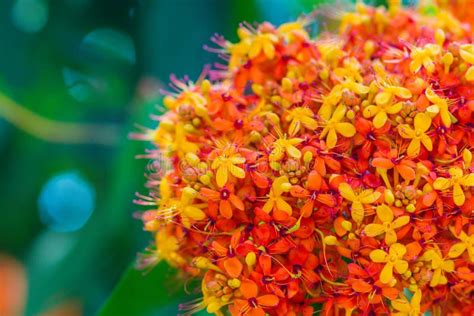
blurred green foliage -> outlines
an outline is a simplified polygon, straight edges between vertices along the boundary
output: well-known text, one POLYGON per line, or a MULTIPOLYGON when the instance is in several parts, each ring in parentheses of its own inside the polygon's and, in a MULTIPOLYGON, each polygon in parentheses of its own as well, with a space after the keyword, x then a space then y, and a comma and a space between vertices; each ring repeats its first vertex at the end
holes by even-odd
POLYGON ((178 303, 185 301, 182 285, 164 263, 146 275, 130 266, 138 252, 148 245, 150 237, 141 230, 141 223, 131 217, 137 207, 132 202, 136 191, 144 193, 144 172, 147 161, 134 159, 149 145, 127 139, 127 135, 136 129, 135 124, 152 127, 157 123, 150 121, 149 114, 158 112, 158 87, 166 87, 170 73, 197 79, 204 65, 215 62, 217 57, 201 49, 216 31, 232 41, 236 39, 235 29, 242 20, 252 22, 267 19, 275 23, 285 22, 314 7, 318 0, 230 0, 226 1, 212 0, 5 0, 0 2, 0 92, 38 115, 57 121, 82 123, 111 124, 117 127, 117 143, 109 146, 48 142, 17 129, 0 117, 0 207, 2 218, 0 222, 0 252, 15 256, 25 264, 28 275, 28 301, 25 314, 33 315, 71 299, 78 299, 86 316, 96 313, 112 292, 111 298, 101 311, 101 315, 156 315, 175 314, 178 303), (58 172, 77 171, 95 189, 96 201, 94 213, 83 228, 75 232, 54 232, 41 223, 38 211, 38 197, 44 184, 58 172), (124 276, 116 289, 111 292, 125 270, 124 276))

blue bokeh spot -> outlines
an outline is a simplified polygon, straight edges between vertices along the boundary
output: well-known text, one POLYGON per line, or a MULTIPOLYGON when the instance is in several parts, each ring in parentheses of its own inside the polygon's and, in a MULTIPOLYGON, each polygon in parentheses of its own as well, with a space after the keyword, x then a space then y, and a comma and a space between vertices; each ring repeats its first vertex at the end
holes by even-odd
POLYGON ((53 177, 44 185, 38 201, 41 221, 51 229, 60 232, 70 232, 82 228, 91 216, 95 206, 95 192, 91 185, 81 177, 78 173, 74 172, 64 172, 53 177))

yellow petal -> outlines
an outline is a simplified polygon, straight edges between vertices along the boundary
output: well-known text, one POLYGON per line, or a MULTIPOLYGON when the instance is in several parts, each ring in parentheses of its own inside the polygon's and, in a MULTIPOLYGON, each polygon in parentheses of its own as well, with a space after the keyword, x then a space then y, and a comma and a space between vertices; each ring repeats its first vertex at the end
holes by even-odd
POLYGON ((380 110, 380 108, 374 105, 368 105, 368 106, 364 108, 363 115, 365 118, 369 118, 372 117, 377 114, 380 110))
POLYGON ((261 42, 259 40, 255 40, 252 44, 251 46, 248 54, 249 58, 253 59, 259 55, 262 48, 261 42))
POLYGON ((377 236, 383 233, 384 233, 385 229, 383 225, 377 224, 369 224, 365 227, 364 231, 367 236, 372 237, 377 236))
POLYGON ((466 80, 471 81, 473 81, 474 79, 474 66, 470 66, 472 67, 469 67, 465 75, 466 80))
POLYGON ((217 170, 216 177, 217 186, 222 187, 227 183, 228 177, 228 171, 226 167, 224 166, 220 166, 217 170))
POLYGON ((392 244, 389 250, 389 255, 392 256, 396 256, 397 258, 401 258, 405 255, 406 251, 406 247, 403 245, 399 243, 392 244))
POLYGON ((265 41, 263 45, 263 49, 264 53, 269 60, 273 59, 275 55, 275 49, 273 45, 270 41, 265 41))
POLYGON ((206 214, 200 209, 196 207, 190 206, 189 206, 184 209, 184 214, 188 217, 192 219, 197 221, 202 220, 205 218, 206 218, 206 214))
POLYGON ((404 273, 408 270, 408 266, 409 266, 407 261, 403 260, 397 260, 394 264, 395 269, 399 274, 403 274, 404 273))
POLYGON ((402 87, 396 87, 394 90, 396 96, 401 97, 399 98, 407 99, 412 97, 412 94, 410 90, 406 88, 402 87))
POLYGON ((386 112, 382 111, 379 111, 375 116, 373 120, 374 127, 377 128, 381 128, 385 124, 387 120, 387 116, 386 112))
POLYGON ((388 103, 391 99, 392 98, 392 94, 384 91, 377 94, 375 98, 375 101, 377 105, 384 105, 388 103))
POLYGON ((398 299, 391 301, 391 303, 392 307, 401 312, 403 312, 402 316, 403 315, 409 315, 407 314, 411 311, 411 307, 407 300, 399 299, 398 299))
POLYGON ((352 205, 351 214, 352 218, 355 222, 359 224, 363 221, 365 214, 363 206, 359 201, 355 201, 352 205))
POLYGON ((421 302, 422 294, 421 290, 419 288, 414 294, 411 300, 411 305, 414 306, 419 307, 421 302))
POLYGON ((391 245, 397 242, 397 236, 394 230, 392 229, 390 229, 386 232, 385 237, 385 241, 387 245, 391 245))
POLYGON ((470 174, 463 176, 460 182, 460 184, 466 187, 473 186, 474 186, 474 173, 470 173, 470 174))
POLYGON ((245 163, 245 158, 240 156, 234 156, 230 158, 230 161, 234 164, 241 164, 245 163))
POLYGON ((461 206, 464 204, 465 200, 465 196, 461 186, 457 183, 453 185, 453 198, 454 202, 457 206, 461 206))
POLYGON ((415 137, 415 132, 409 125, 405 124, 401 124, 398 128, 398 131, 402 138, 411 139, 415 137))
POLYGON ((474 64, 474 55, 470 46, 472 46, 472 44, 464 44, 466 45, 461 45, 459 52, 460 52, 461 58, 470 64, 474 64))
POLYGON ((369 190, 365 190, 359 195, 361 203, 366 204, 371 204, 378 200, 380 198, 381 194, 380 192, 376 191, 369 190))
POLYGON ((267 200, 262 209, 264 212, 269 213, 271 212, 274 206, 274 200, 272 199, 268 199, 270 200, 267 200))
POLYGON ((393 267, 392 263, 386 263, 380 274, 380 280, 381 282, 386 284, 390 282, 392 280, 393 276, 393 267))
POLYGON ((444 125, 449 128, 451 125, 451 116, 448 110, 446 109, 442 111, 441 112, 441 119, 444 125))
POLYGON ((450 273, 454 271, 455 266, 454 265, 454 261, 450 260, 444 260, 442 267, 443 270, 447 272, 451 272, 450 273))
POLYGON ((410 71, 414 73, 416 73, 420 70, 421 66, 422 65, 421 60, 417 59, 413 60, 412 60, 409 67, 410 67, 410 71))
POLYGON ((419 131, 424 132, 426 131, 430 128, 431 124, 431 118, 425 113, 418 113, 415 117, 414 121, 414 125, 416 130, 421 130, 419 131))
POLYGON ((431 138, 426 135, 425 135, 421 137, 421 141, 424 146, 428 151, 432 151, 433 147, 431 138))
POLYGON ((380 263, 385 262, 387 255, 387 253, 382 250, 378 249, 376 249, 372 251, 369 256, 373 262, 380 263))
POLYGON ((278 210, 283 211, 290 215, 292 214, 292 209, 290 205, 284 200, 282 198, 278 198, 276 201, 276 205, 278 210))
POLYGON ((344 116, 346 112, 346 106, 345 106, 341 104, 335 110, 331 119, 331 121, 335 122, 339 122, 344 116))
POLYGON ((383 222, 389 222, 389 223, 393 221, 393 213, 392 209, 388 206, 384 204, 377 206, 376 211, 378 218, 383 222))
POLYGON ((245 178, 245 171, 241 168, 234 165, 230 165, 228 169, 232 175, 236 177, 241 179, 245 178))
POLYGON ((389 114, 395 114, 401 111, 403 108, 404 103, 402 102, 398 102, 389 107, 386 111, 389 114))
POLYGON ((337 123, 335 127, 338 133, 344 136, 345 137, 351 137, 355 135, 356 134, 356 130, 354 126, 352 124, 348 123, 337 123))
POLYGON ((347 200, 352 201, 356 199, 355 193, 354 192, 351 186, 347 183, 341 183, 338 188, 339 191, 342 196, 347 200))
POLYGON ((439 190, 447 190, 452 185, 451 180, 446 178, 440 177, 439 177, 434 181, 433 185, 434 189, 439 190))
POLYGON ((337 140, 337 136, 336 132, 334 128, 330 128, 328 133, 326 141, 326 146, 327 144, 328 149, 334 148, 336 146, 337 140))
POLYGON ((299 159, 301 156, 301 152, 294 146, 290 145, 286 147, 286 151, 288 155, 294 158, 299 159))
POLYGON ((415 157, 419 155, 420 149, 421 144, 419 139, 414 139, 416 138, 412 139, 407 149, 407 152, 408 156, 413 157, 415 157))
POLYGON ((393 228, 399 228, 408 224, 410 220, 410 216, 402 216, 398 218, 393 222, 393 228))

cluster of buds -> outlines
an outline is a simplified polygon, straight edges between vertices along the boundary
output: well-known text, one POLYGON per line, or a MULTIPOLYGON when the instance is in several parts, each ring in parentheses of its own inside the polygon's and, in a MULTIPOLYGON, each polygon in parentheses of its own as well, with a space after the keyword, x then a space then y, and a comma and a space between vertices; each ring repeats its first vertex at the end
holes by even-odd
POLYGON ((182 306, 183 313, 193 313, 203 309, 218 315, 311 315, 319 310, 323 315, 376 314, 418 315, 428 311, 435 315, 472 315, 474 282, 474 166, 472 158, 474 145, 474 48, 470 26, 460 22, 448 12, 438 8, 404 9, 394 0, 388 8, 375 8, 358 3, 353 10, 341 15, 338 34, 327 32, 314 36, 309 31, 317 13, 277 27, 266 22, 256 27, 244 23, 238 30, 239 41, 235 44, 215 36, 216 51, 226 61, 195 82, 172 80, 176 91, 167 95, 163 103, 170 110, 159 118, 159 126, 143 135, 157 147, 148 157, 167 160, 170 167, 160 174, 150 174, 150 196, 141 196, 139 203, 151 206, 142 216, 145 229, 155 235, 155 243, 148 250, 144 263, 152 264, 163 259, 190 277, 202 279, 202 299, 182 306))

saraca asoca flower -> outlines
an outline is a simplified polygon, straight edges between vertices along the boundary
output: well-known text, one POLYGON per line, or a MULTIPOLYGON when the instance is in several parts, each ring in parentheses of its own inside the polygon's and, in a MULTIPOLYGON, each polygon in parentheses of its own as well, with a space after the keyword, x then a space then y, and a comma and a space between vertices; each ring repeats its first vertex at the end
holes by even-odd
POLYGON ((142 258, 141 265, 153 265, 162 260, 179 269, 183 278, 201 281, 202 298, 180 306, 185 315, 204 310, 217 315, 312 315, 319 310, 324 315, 420 315, 426 312, 436 315, 474 315, 474 263, 474 165, 472 159, 474 143, 474 52, 471 26, 460 22, 450 13, 432 5, 405 9, 396 1, 389 1, 390 9, 369 7, 359 2, 347 13, 329 11, 331 19, 341 18, 339 34, 310 34, 311 24, 325 18, 326 8, 277 27, 269 23, 258 25, 240 24, 237 43, 230 43, 218 35, 212 39, 219 47, 210 49, 223 57, 224 63, 214 69, 206 70, 197 82, 172 80, 175 91, 167 94, 163 101, 169 111, 159 116, 160 125, 139 138, 150 140, 156 148, 145 156, 153 159, 148 180, 149 196, 139 195, 138 205, 146 206, 142 216, 145 230, 154 234, 154 241, 142 258))

